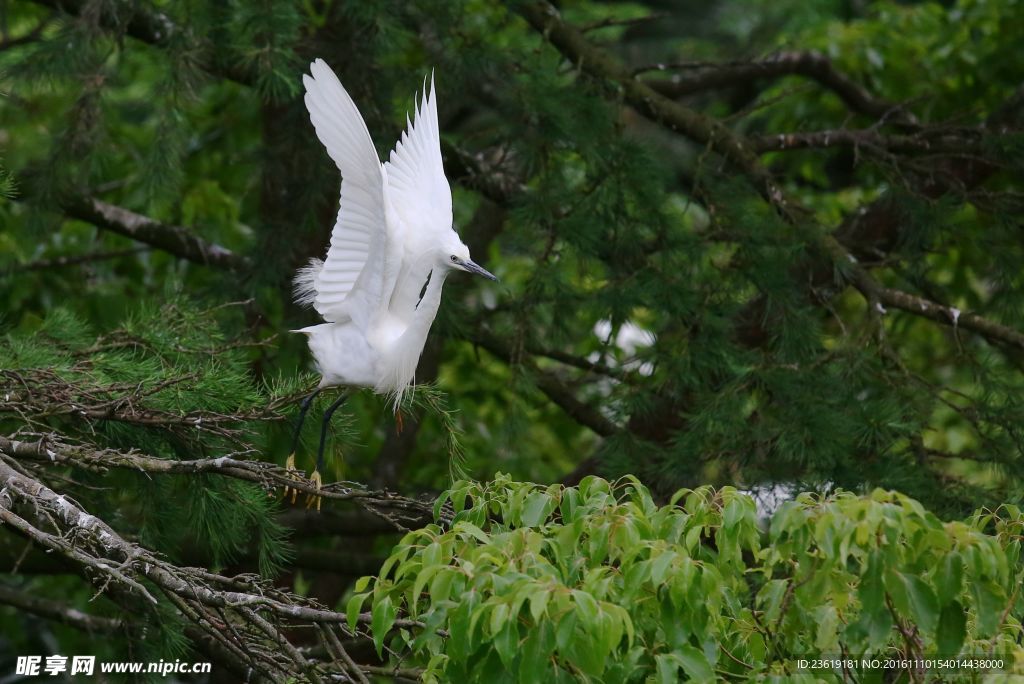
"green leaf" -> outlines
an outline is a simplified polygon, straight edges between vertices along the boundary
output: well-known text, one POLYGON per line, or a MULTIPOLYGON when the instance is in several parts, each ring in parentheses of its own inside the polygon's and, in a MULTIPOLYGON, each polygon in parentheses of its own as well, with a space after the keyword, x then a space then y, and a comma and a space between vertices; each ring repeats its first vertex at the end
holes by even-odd
POLYGON ((347 601, 346 614, 347 620, 350 631, 355 631, 358 623, 358 618, 362 611, 362 606, 369 593, 356 593, 347 601))
POLYGON ((778 620, 780 615, 782 602, 786 592, 788 584, 788 580, 777 579, 766 582, 758 593, 757 600, 762 609, 765 613, 765 617, 768 622, 774 623, 778 620))
POLYGON ((421 555, 421 560, 424 570, 433 566, 442 564, 442 550, 441 545, 436 542, 432 542, 424 549, 421 555))
POLYGON ((965 611, 958 601, 954 601, 944 606, 941 612, 935 636, 937 649, 937 656, 941 658, 951 658, 959 654, 966 637, 967 616, 965 611))
POLYGON ((545 613, 547 605, 551 595, 551 590, 544 588, 535 590, 529 597, 530 613, 535 623, 539 623, 541 618, 545 613))
POLYGON ((527 637, 520 648, 521 658, 519 665, 519 683, 528 684, 550 681, 551 670, 549 657, 554 647, 551 621, 545 620, 536 627, 528 631, 527 637))
POLYGON ((935 582, 939 601, 944 606, 958 599, 962 590, 963 568, 963 561, 958 552, 949 552, 943 559, 936 572, 935 582))
POLYGON ((558 623, 556 630, 556 644, 559 651, 563 653, 567 652, 569 646, 575 639, 575 635, 578 619, 575 611, 567 611, 561 618, 558 623))
POLYGON ((821 607, 814 612, 817 624, 815 643, 815 647, 823 652, 831 652, 838 643, 837 634, 839 619, 838 613, 835 607, 831 605, 827 605, 821 607))
POLYGON ((939 605, 933 589, 923 580, 915 575, 901 574, 905 586, 910 608, 910 613, 922 630, 928 633, 932 633, 937 625, 939 614, 939 605))
POLYGON ((431 604, 436 606, 437 604, 445 601, 449 598, 452 585, 458 574, 456 570, 449 568, 441 568, 434 577, 430 586, 430 598, 431 604))
POLYGON ((675 684, 678 680, 677 675, 679 666, 679 662, 678 658, 670 654, 660 654, 655 656, 657 679, 658 684, 675 684))
POLYGON ((975 618, 977 622, 978 635, 982 638, 989 638, 997 631, 1006 603, 1003 593, 998 586, 987 580, 977 580, 970 584, 975 603, 975 618))
POLYGON ((672 562, 676 558, 676 553, 668 549, 664 549, 659 555, 652 559, 651 568, 651 580, 657 585, 661 585, 665 580, 668 569, 672 562))
POLYGON ((524 505, 522 520, 523 525, 527 527, 537 527, 543 522, 552 503, 551 499, 546 493, 537 491, 528 496, 524 505))
POLYGON ((518 649, 518 630, 516 620, 506 620, 501 629, 493 638, 494 646, 502 662, 506 667, 510 667, 516 658, 518 649))
POLYGON ((499 603, 492 608, 489 624, 490 630, 492 637, 500 632, 509 618, 509 605, 506 603, 499 603))
POLYGON ((378 657, 382 657, 384 639, 385 639, 395 621, 397 610, 393 604, 390 596, 386 596, 373 605, 372 612, 371 629, 375 647, 378 657))
POLYGON ((709 682, 714 681, 714 672, 704 653, 700 650, 688 644, 683 646, 676 652, 682 667, 690 679, 699 682, 709 682))
POLYGON ((745 511, 742 500, 738 498, 735 498, 725 506, 723 514, 723 528, 728 529, 735 528, 744 517, 745 511))
POLYGON ((470 522, 462 520, 456 523, 453 529, 456 533, 463 534, 467 534, 483 544, 489 544, 491 539, 482 529, 470 522))

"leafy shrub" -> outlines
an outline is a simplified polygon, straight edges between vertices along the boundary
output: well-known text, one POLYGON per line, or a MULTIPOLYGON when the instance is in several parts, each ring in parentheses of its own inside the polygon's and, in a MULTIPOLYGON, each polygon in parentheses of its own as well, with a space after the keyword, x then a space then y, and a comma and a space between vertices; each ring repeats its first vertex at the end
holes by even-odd
MULTIPOLYGON (((690 680, 792 678, 799 658, 922 657, 993 654, 1004 659, 1006 668, 1024 671, 1024 651, 1018 644, 1022 617, 1020 543, 1024 519, 1016 506, 979 514, 964 522, 943 522, 906 495, 877 490, 865 497, 842 492, 828 497, 804 494, 780 506, 762 531, 752 498, 732 488, 680 490, 667 505, 658 506, 640 482, 627 478, 615 484, 590 476, 577 487, 542 487, 499 476, 490 484, 459 482, 439 499, 437 511, 450 502, 456 514, 449 530, 435 525, 406 534, 374 579, 361 578, 347 608, 352 621, 369 599, 377 649, 387 644, 396 658, 425 664, 427 681, 613 682, 690 680), (402 612, 422 624, 418 629, 396 619, 402 612)), ((842 681, 841 670, 813 672, 818 681, 842 681)), ((858 675, 860 681, 882 680, 878 670, 858 675)))

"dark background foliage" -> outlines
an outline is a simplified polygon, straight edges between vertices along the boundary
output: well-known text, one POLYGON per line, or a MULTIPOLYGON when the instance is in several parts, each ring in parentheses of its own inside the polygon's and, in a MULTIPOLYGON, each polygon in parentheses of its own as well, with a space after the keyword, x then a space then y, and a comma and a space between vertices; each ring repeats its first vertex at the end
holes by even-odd
MULTIPOLYGON (((338 173, 312 133, 301 98, 301 75, 311 58, 324 57, 354 97, 384 158, 430 69, 437 80, 445 168, 453 186, 456 226, 477 260, 499 276, 497 285, 451 277, 416 379, 436 386, 396 431, 387 402, 364 391, 349 401, 331 436, 328 481, 359 481, 359 502, 389 490, 418 501, 448 487, 454 425, 470 476, 572 484, 589 474, 637 476, 663 502, 678 487, 733 485, 755 493, 768 507, 795 491, 899 489, 948 519, 1021 497, 1024 341, 1021 218, 1024 5, 1006 0, 942 2, 565 2, 456 2, 9 0, 0 3, 0 314, 5 331, 0 436, 59 434, 70 451, 63 469, 36 463, 27 471, 174 563, 278 575, 278 584, 333 606, 355 576, 374 573, 399 528, 430 518, 422 511, 385 521, 337 498, 318 516, 273 496, 288 446, 291 403, 314 383, 303 341, 285 332, 316 320, 290 303, 290 275, 311 256, 322 256, 337 209, 338 173), (264 460, 247 482, 209 474, 80 473, 82 445, 184 461, 230 455, 264 460), (172 416, 213 421, 213 432, 183 429, 172 416)), ((96 590, 7 528, 0 528, 0 561, 12 574, 2 591, 81 602, 96 590)), ((0 618, 8 654, 93 641, 76 630, 37 626, 16 601, 0 618)), ((182 626, 152 652, 178 652, 192 635, 182 626)), ((100 612, 118 616, 125 606, 116 597, 97 602, 100 612)), ((299 464, 308 468, 317 430, 309 428, 299 464)), ((111 653, 154 642, 121 635, 111 653)))

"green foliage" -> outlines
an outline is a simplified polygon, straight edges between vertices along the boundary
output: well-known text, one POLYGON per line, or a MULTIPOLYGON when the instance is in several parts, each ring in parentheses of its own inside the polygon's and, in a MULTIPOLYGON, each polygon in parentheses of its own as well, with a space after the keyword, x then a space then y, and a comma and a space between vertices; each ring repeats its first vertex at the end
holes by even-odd
MULTIPOLYGON (((317 319, 290 304, 289 277, 310 256, 322 256, 337 209, 338 173, 314 135, 301 99, 301 73, 311 58, 326 58, 355 99, 384 160, 424 75, 435 69, 446 168, 453 187, 456 229, 501 283, 473 283, 453 274, 431 336, 421 386, 404 408, 417 426, 396 436, 388 401, 357 391, 335 418, 325 480, 369 481, 407 493, 438 492, 458 479, 502 477, 489 484, 457 484, 446 494, 457 523, 409 533, 374 583, 359 583, 350 613, 372 606, 375 642, 425 667, 434 679, 561 680, 795 679, 794 660, 810 655, 1007 653, 1019 669, 1020 500, 1024 494, 1024 383, 1019 352, 962 326, 878 306, 844 282, 850 267, 815 252, 813 235, 838 234, 880 283, 1020 331, 1024 315, 1020 119, 980 128, 1013 101, 1024 67, 1024 2, 1008 0, 901 1, 557 2, 562 17, 641 80, 660 87, 783 52, 817 50, 854 87, 891 106, 882 117, 858 111, 818 72, 721 82, 675 99, 756 145, 807 132, 843 129, 868 141, 756 154, 775 180, 800 206, 798 227, 783 219, 722 155, 645 116, 619 84, 562 55, 518 14, 522 4, 477 0, 185 0, 42 3, 14 0, 0 9, 0 321, 9 333, 0 346, 5 391, 41 390, 24 414, 0 406, 2 433, 58 431, 83 442, 177 460, 289 453, 282 406, 314 383, 302 337, 283 334, 317 319), (67 215, 67 193, 98 198, 238 252, 251 267, 222 272, 67 215), (812 492, 782 506, 760 530, 750 499, 725 486, 812 492), (576 489, 519 484, 573 479, 580 464, 586 472, 635 476, 616 485, 589 478, 576 489), (891 210, 857 238, 846 229, 877 201, 891 210), (201 301, 247 303, 203 312, 166 288, 169 282, 201 301), (147 425, 103 414, 110 406, 164 421, 147 425), (927 144, 909 152, 885 146, 888 137, 927 144), (427 629, 390 628, 410 614, 427 629), (689 488, 676 505, 662 506, 680 486, 689 488)), ((176 562, 276 574, 292 561, 274 500, 256 486, 215 477, 54 468, 84 506, 176 562)), ((16 586, 109 614, 113 605, 65 578, 30 577, 16 586)), ((333 568, 302 568, 300 587, 335 605, 348 579, 333 568)), ((184 627, 168 610, 145 645, 161 657, 180 654, 184 627)), ((319 398, 301 437, 300 467, 309 463, 328 396, 319 398)), ((366 540, 366 556, 391 548, 392 538, 366 540)), ((135 649, 141 639, 129 634, 110 648, 135 649)))
MULTIPOLYGON (((266 440, 266 420, 276 418, 273 405, 301 393, 310 378, 300 375, 271 389, 254 382, 248 365, 255 347, 248 344, 232 345, 221 330, 236 313, 233 307, 197 308, 194 304, 175 297, 160 305, 142 306, 116 330, 97 336, 88 324, 65 309, 53 309, 32 332, 10 331, 0 341, 0 426, 5 434, 46 435, 53 432, 78 440, 89 449, 115 448, 171 460, 192 460, 214 455, 255 453, 266 440)), ((255 566, 266 576, 275 576, 289 559, 288 533, 275 518, 279 503, 258 485, 207 475, 152 475, 123 469, 79 473, 82 488, 74 497, 95 516, 121 522, 121 532, 183 564, 201 564, 220 569, 252 554, 255 566)), ((182 654, 184 621, 167 617, 154 626, 144 640, 154 660, 182 654)))
MULTIPOLYGON (((379 653, 386 643, 396 658, 426 665, 428 681, 681 681, 761 681, 765 678, 797 677, 797 658, 942 657, 995 654, 1005 659, 1008 671, 1024 672, 1024 654, 1017 642, 1024 606, 1019 590, 1024 574, 1020 543, 1024 517, 1014 505, 978 514, 965 521, 942 522, 911 498, 878 489, 866 497, 843 492, 825 498, 806 494, 783 504, 761 530, 752 498, 731 488, 679 490, 668 505, 657 505, 646 488, 630 477, 613 484, 589 476, 576 487, 531 485, 499 474, 491 484, 458 483, 437 501, 437 511, 450 504, 456 515, 449 529, 432 526, 405 535, 375 578, 358 581, 347 609, 352 617, 368 603, 373 611, 373 632, 379 653), (398 614, 405 613, 424 624, 421 629, 391 629, 398 614)), ((814 671, 817 681, 844 681, 842 670, 814 671)))
POLYGON ((448 462, 448 473, 451 483, 467 479, 465 452, 461 442, 462 430, 453 411, 449 408, 444 394, 434 384, 420 384, 415 386, 415 390, 404 395, 400 409, 403 413, 419 410, 426 411, 428 416, 436 418, 444 435, 444 447, 448 462))

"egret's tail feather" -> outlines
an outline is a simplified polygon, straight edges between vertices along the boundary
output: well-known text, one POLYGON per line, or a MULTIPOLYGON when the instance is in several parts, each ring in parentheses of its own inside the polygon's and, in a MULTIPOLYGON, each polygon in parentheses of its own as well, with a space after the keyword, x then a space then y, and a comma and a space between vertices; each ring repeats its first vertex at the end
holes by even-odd
POLYGON ((321 259, 312 258, 308 264, 298 270, 293 280, 293 296, 296 303, 302 306, 312 306, 316 296, 316 290, 315 283, 316 279, 323 267, 324 263, 321 259))

